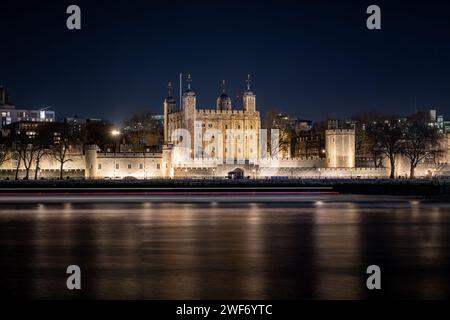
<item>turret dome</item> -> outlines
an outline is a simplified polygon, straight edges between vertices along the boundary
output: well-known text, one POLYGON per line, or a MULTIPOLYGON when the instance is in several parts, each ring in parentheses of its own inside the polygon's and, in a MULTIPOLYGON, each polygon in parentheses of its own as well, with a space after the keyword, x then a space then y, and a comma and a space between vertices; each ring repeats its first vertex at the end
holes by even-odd
POLYGON ((217 110, 231 110, 231 98, 226 94, 225 89, 225 82, 223 79, 222 88, 222 92, 217 99, 217 110))

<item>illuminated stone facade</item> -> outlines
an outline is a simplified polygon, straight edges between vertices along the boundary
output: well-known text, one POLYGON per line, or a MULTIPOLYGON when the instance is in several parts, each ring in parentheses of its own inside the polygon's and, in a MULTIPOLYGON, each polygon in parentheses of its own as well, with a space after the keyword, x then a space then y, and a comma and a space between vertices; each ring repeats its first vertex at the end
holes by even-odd
MULTIPOLYGON (((237 172, 245 178, 291 177, 306 178, 387 178, 389 174, 389 165, 381 168, 367 167, 355 167, 355 129, 330 129, 326 131, 325 148, 326 158, 310 157, 285 159, 267 155, 267 142, 261 129, 260 115, 256 107, 256 97, 250 87, 250 79, 247 79, 247 87, 243 95, 243 109, 233 110, 232 101, 223 88, 216 101, 216 109, 197 109, 197 95, 191 90, 189 77, 187 89, 182 95, 181 109, 177 107, 177 102, 172 96, 172 87, 169 85, 169 94, 164 100, 164 144, 161 152, 102 152, 95 144, 71 150, 69 156, 71 160, 64 165, 64 177, 95 179, 125 179, 129 178, 144 179, 179 178, 224 178, 231 172, 237 172)), ((417 176, 450 175, 449 159, 450 151, 450 136, 447 136, 444 147, 448 150, 446 156, 437 166, 421 165, 417 167, 417 176)), ((38 178, 58 178, 60 164, 47 154, 40 160, 38 178)), ((0 177, 14 179, 17 163, 12 157, 0 166, 0 177)), ((405 175, 408 169, 407 163, 399 156, 397 166, 397 175, 405 175)), ((20 167, 19 178, 24 177, 24 168, 20 167)), ((30 172, 30 179, 34 178, 34 164, 30 172)))
POLYGON ((256 97, 250 89, 250 79, 247 80, 247 89, 243 94, 243 110, 233 110, 231 99, 226 93, 223 85, 222 92, 217 99, 215 109, 198 109, 196 103, 196 94, 191 89, 189 76, 187 90, 183 93, 181 110, 177 110, 177 104, 171 93, 171 88, 169 84, 169 93, 164 102, 164 141, 166 145, 183 146, 189 150, 190 158, 196 158, 246 160, 256 163, 259 157, 260 131, 261 126, 260 115, 256 108, 256 97))
POLYGON ((355 129, 331 129, 326 131, 326 166, 329 168, 355 168, 355 129))

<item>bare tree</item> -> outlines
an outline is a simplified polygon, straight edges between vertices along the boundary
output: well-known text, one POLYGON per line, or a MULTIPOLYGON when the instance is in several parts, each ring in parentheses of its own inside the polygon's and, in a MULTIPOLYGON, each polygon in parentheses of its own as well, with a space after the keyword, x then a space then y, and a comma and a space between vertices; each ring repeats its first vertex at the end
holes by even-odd
POLYGON ((0 145, 0 167, 5 163, 10 160, 12 155, 11 156, 11 151, 9 147, 5 145, 0 145))
MULTIPOLYGON (((31 143, 27 144, 20 144, 20 145, 17 151, 20 159, 25 169, 25 175, 24 179, 27 180, 29 179, 29 175, 31 167, 36 156, 36 153, 38 149, 34 147, 31 143)), ((18 177, 17 170, 16 173, 16 178, 18 177)), ((21 166, 19 162, 17 167, 21 166)))
POLYGON ((402 124, 395 120, 396 119, 391 118, 390 120, 381 121, 373 123, 372 125, 368 127, 368 134, 373 141, 373 146, 372 151, 376 154, 383 155, 389 159, 390 167, 390 177, 391 179, 395 178, 395 166, 396 158, 402 151, 403 144, 402 140, 404 135, 402 128, 402 124))
POLYGON ((59 162, 60 168, 60 174, 59 178, 63 180, 64 167, 65 163, 66 163, 73 160, 68 157, 69 141, 70 140, 66 137, 62 137, 61 141, 56 145, 52 148, 52 154, 54 159, 59 162))
POLYGON ((373 162, 374 167, 378 168, 383 167, 383 161, 386 157, 386 155, 383 150, 376 138, 367 134, 366 136, 363 143, 363 151, 365 154, 369 154, 373 162))
POLYGON ((33 142, 33 147, 35 151, 34 159, 35 167, 34 179, 37 180, 40 168, 40 164, 41 160, 45 155, 49 153, 49 146, 53 141, 54 133, 51 126, 47 122, 39 125, 37 129, 37 133, 34 138, 32 144, 33 142))
POLYGON ((383 167, 383 161, 386 157, 382 147, 380 146, 379 141, 378 130, 381 130, 382 124, 386 119, 394 119, 398 117, 394 116, 387 116, 382 114, 376 110, 371 110, 367 112, 360 112, 350 118, 356 122, 355 129, 355 149, 356 155, 370 157, 373 163, 374 167, 383 167))
POLYGON ((42 147, 36 147, 35 156, 35 169, 34 178, 36 181, 38 177, 38 173, 40 169, 40 163, 43 156, 47 154, 47 150, 42 147))
POLYGON ((434 161, 440 155, 444 153, 440 146, 441 135, 438 133, 437 129, 428 125, 427 118, 422 116, 421 114, 416 114, 407 127, 403 142, 402 155, 408 159, 410 164, 410 177, 411 179, 415 177, 415 170, 418 164, 427 159, 434 161))
POLYGON ((21 164, 21 158, 19 149, 16 148, 12 154, 12 158, 16 161, 15 176, 15 180, 18 180, 19 176, 19 172, 21 164))

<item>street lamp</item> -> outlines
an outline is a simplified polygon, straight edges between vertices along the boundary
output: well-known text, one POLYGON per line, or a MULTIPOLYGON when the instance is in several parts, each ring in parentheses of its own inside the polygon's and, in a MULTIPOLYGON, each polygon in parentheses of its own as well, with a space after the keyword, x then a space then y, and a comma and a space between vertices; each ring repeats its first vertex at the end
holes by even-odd
POLYGON ((116 152, 117 142, 117 138, 120 134, 120 131, 116 130, 112 130, 111 133, 111 134, 114 138, 114 152, 116 152))

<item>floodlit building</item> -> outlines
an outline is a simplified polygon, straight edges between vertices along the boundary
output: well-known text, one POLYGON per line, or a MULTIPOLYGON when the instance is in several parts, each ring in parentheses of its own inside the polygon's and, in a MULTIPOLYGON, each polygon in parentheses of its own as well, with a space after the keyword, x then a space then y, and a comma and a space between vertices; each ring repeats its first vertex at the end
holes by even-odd
POLYGON ((355 168, 355 129, 330 129, 326 131, 326 159, 327 167, 332 168, 355 168))
MULTIPOLYGON (((275 132, 265 132, 261 127, 260 113, 257 109, 255 94, 252 90, 250 76, 246 81, 242 109, 235 109, 223 83, 222 88, 215 102, 215 108, 197 108, 197 94, 191 89, 191 77, 187 78, 187 88, 181 95, 181 102, 179 106, 173 95, 171 83, 169 86, 169 93, 165 98, 163 104, 163 116, 157 119, 162 122, 164 139, 162 148, 157 150, 146 148, 119 148, 119 150, 101 150, 95 145, 86 145, 83 151, 70 149, 70 160, 64 166, 65 176, 93 179, 138 179, 232 177, 257 178, 283 177, 312 178, 388 177, 388 168, 355 168, 355 129, 340 129, 337 122, 331 122, 331 129, 326 131, 325 145, 322 145, 320 138, 316 138, 294 157, 281 155, 274 150, 279 144, 279 135, 275 132)), ((39 177, 58 177, 60 164, 49 152, 41 159, 39 177)), ((12 159, 2 164, 0 171, 0 177, 14 177, 17 163, 12 159)), ((84 119, 68 118, 65 123, 72 128, 72 133, 80 131, 81 126, 87 123, 84 119)), ((307 132, 311 131, 311 123, 305 121, 300 123, 298 130, 307 132)), ((10 111, 16 110, 3 104, 1 107, 10 111)), ((3 93, 2 102, 8 101, 3 93)))
POLYGON ((176 102, 172 95, 172 87, 169 83, 169 93, 164 102, 164 143, 168 145, 173 144, 180 144, 189 149, 190 158, 206 158, 256 160, 259 155, 259 133, 261 125, 260 114, 256 109, 256 96, 251 90, 251 80, 248 76, 246 90, 243 95, 243 110, 232 110, 232 102, 225 89, 225 81, 222 85, 222 91, 216 101, 216 107, 212 109, 201 109, 197 107, 197 95, 191 88, 191 76, 187 77, 187 87, 182 96, 181 109, 177 108, 176 102))

